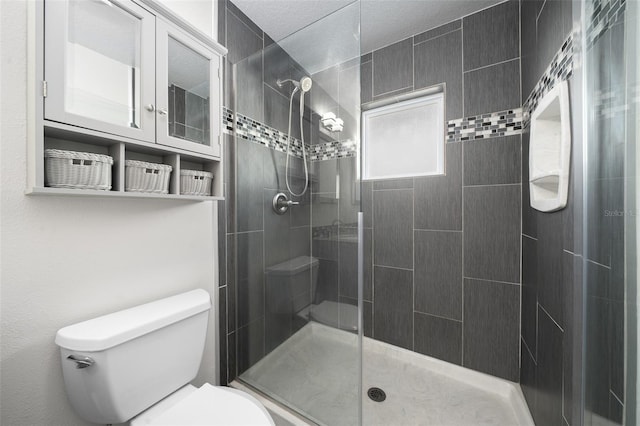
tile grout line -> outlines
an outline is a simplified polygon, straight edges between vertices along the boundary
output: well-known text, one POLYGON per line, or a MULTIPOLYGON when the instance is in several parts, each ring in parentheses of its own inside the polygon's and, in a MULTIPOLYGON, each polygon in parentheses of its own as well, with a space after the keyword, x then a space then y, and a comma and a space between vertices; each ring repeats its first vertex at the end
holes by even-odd
POLYGON ((505 284, 514 286, 518 286, 522 285, 520 283, 505 281, 488 279, 484 278, 480 278, 465 276, 463 273, 463 279, 478 281, 493 283, 500 284, 505 284))
MULTIPOLYGON (((452 30, 429 38, 418 42, 415 42, 415 37, 419 35, 424 33, 417 34, 413 36, 414 40, 414 44, 413 45, 414 47, 437 39, 453 33, 457 31, 461 31, 462 26, 461 22, 461 27, 452 30)), ((437 29, 438 27, 434 28, 437 29)))
POLYGON ((412 312, 419 314, 433 317, 456 322, 462 324, 462 320, 461 319, 457 319, 444 316, 413 309, 415 310, 412 312))
POLYGON ((521 59, 519 58, 521 57, 517 56, 516 57, 498 62, 471 69, 465 71, 463 68, 463 74, 467 73, 471 73, 477 71, 495 66, 500 65, 506 64, 506 63, 515 61, 521 59))

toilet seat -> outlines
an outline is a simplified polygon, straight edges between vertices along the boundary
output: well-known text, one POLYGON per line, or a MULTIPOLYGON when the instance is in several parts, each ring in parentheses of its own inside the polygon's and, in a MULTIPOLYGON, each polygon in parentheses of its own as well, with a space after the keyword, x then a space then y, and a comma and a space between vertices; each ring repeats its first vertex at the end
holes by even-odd
POLYGON ((144 420, 138 418, 131 425, 179 426, 273 426, 274 423, 267 411, 258 400, 242 391, 230 388, 214 386, 207 383, 197 389, 191 391, 177 402, 172 403, 170 407, 165 410, 157 410, 151 415, 150 410, 139 417, 144 416, 144 420))

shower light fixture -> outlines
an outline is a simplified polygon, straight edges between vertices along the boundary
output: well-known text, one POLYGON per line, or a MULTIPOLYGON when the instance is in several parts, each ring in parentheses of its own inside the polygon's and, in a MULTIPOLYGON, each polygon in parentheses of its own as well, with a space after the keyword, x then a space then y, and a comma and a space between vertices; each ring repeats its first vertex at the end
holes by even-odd
POLYGON ((336 117, 335 113, 329 112, 322 115, 321 122, 324 128, 332 132, 342 132, 344 123, 342 119, 336 117))

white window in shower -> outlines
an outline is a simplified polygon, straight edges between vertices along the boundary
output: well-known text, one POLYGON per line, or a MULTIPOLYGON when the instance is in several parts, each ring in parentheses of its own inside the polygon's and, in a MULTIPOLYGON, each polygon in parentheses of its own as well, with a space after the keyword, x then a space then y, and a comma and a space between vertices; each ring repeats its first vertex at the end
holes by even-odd
POLYGON ((363 163, 363 179, 368 180, 444 174, 444 93, 437 93, 431 95, 386 105, 363 112, 363 143, 362 147, 363 163))

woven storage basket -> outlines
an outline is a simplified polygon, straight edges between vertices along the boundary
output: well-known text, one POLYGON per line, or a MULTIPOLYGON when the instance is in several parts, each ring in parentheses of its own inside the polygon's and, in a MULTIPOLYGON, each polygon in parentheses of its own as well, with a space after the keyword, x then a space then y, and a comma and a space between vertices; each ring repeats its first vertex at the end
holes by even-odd
POLYGON ((181 169, 180 172, 180 194, 185 195, 194 195, 207 196, 211 195, 211 188, 214 175, 212 173, 204 171, 181 169))
POLYGON ((125 191, 132 192, 146 192, 168 194, 169 179, 172 167, 168 165, 132 160, 125 160, 125 191))
POLYGON ((44 153, 45 161, 45 168, 46 186, 58 188, 87 189, 103 190, 107 191, 111 189, 111 167, 113 163, 112 157, 105 155, 91 153, 61 150, 55 149, 46 149, 44 153))

